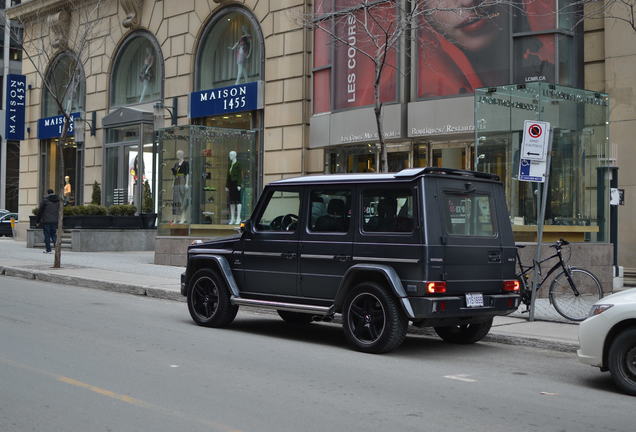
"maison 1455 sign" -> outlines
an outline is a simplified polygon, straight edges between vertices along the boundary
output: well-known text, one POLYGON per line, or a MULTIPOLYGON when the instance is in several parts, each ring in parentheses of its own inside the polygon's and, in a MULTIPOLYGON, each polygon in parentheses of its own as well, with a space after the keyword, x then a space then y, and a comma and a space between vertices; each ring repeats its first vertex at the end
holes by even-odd
POLYGON ((252 111, 263 107, 263 89, 262 80, 253 82, 235 85, 227 87, 199 91, 191 93, 189 99, 189 118, 195 118, 204 117, 224 114, 238 112, 252 111))
POLYGON ((26 79, 25 75, 13 74, 9 74, 7 77, 6 107, 5 124, 6 130, 1 132, 5 135, 7 140, 24 140, 25 111, 26 79))
MULTIPOLYGON (((61 137, 64 123, 64 115, 59 115, 57 116, 43 118, 38 120, 38 139, 48 139, 61 137)), ((74 136, 74 122, 71 121, 67 135, 68 136, 74 136)), ((76 112, 71 114, 72 121, 76 118, 80 117, 80 112, 76 112)))

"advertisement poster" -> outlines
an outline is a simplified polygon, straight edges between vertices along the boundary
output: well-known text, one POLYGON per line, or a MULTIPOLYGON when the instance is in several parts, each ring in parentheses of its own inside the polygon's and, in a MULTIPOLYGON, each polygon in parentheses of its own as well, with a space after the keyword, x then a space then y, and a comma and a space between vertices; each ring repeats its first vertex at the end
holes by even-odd
MULTIPOLYGON (((426 7, 432 12, 422 14, 418 31, 417 71, 417 94, 419 98, 450 96, 473 93, 476 88, 502 85, 510 83, 510 55, 513 32, 537 32, 554 28, 554 13, 548 13, 554 9, 555 0, 537 0, 522 4, 521 8, 513 8, 507 3, 482 1, 483 7, 468 7, 456 0, 428 0, 426 7), (510 20, 511 13, 515 14, 510 20)), ((517 83, 554 80, 554 35, 531 36, 516 39, 512 48, 514 61, 514 78, 517 83)))

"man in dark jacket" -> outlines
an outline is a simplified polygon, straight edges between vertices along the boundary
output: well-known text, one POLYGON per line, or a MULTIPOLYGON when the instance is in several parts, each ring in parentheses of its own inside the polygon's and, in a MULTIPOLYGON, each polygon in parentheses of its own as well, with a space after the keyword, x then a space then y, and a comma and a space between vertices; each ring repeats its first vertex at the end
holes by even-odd
POLYGON ((56 241, 56 233, 58 221, 58 215, 60 202, 59 197, 55 194, 53 190, 50 189, 46 191, 48 195, 44 197, 40 204, 37 217, 38 223, 41 223, 43 227, 45 246, 46 250, 43 253, 51 253, 51 241, 54 245, 56 241))

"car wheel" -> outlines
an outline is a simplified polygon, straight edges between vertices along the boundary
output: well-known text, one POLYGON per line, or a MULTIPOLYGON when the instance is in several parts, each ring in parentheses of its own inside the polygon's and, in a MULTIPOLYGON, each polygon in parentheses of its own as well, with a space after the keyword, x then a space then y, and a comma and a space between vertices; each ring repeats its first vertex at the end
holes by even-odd
POLYGON ((191 279, 187 293, 187 303, 190 314, 192 318, 198 325, 210 327, 222 327, 231 323, 237 314, 238 306, 230 304, 230 294, 225 283, 217 273, 209 270, 204 269, 196 272, 191 279))
POLYGON ((295 312, 281 310, 277 310, 280 317, 286 322, 290 324, 297 325, 306 325, 312 322, 313 318, 311 314, 295 312))
POLYGON ((636 396, 636 328, 632 328, 623 331, 616 337, 609 348, 608 365, 612 378, 618 387, 625 393, 636 396))
POLYGON ((343 326, 345 335, 350 344, 357 350, 370 353, 384 353, 395 349, 402 343, 406 335, 408 321, 399 306, 395 298, 391 295, 380 285, 371 282, 367 282, 356 286, 348 296, 344 304, 343 313, 343 326))
POLYGON ((450 326, 434 327, 435 332, 446 342, 457 344, 472 344, 484 338, 488 333, 492 325, 493 318, 491 318, 486 321, 477 323, 461 324, 450 326))

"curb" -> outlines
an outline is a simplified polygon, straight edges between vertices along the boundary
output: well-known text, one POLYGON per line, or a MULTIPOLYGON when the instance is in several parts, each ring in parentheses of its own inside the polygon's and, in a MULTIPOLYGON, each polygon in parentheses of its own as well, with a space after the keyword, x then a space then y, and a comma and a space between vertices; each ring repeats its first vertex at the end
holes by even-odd
MULTIPOLYGON (((134 295, 181 302, 185 302, 185 298, 179 292, 146 286, 110 282, 73 276, 57 275, 45 271, 25 269, 16 267, 0 266, 0 275, 35 280, 52 283, 68 285, 134 295)), ((482 341, 489 342, 543 349, 560 352, 574 353, 578 348, 578 344, 541 339, 533 337, 502 335, 490 332, 482 341)), ((419 328, 409 325, 407 333, 428 336, 435 336, 434 330, 427 328, 419 328)), ((261 308, 252 308, 260 313, 277 314, 273 310, 261 308)), ((341 323, 341 319, 337 318, 332 322, 341 323)))

